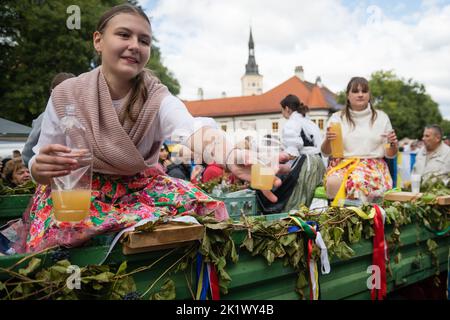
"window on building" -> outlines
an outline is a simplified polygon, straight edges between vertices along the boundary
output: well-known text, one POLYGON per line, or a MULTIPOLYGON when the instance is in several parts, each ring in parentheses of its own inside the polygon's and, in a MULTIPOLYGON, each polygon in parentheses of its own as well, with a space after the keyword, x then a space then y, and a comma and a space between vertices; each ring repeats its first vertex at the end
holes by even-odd
POLYGON ((222 124, 221 127, 222 130, 226 132, 227 130, 227 125, 226 124, 222 124))
POLYGON ((254 87, 257 85, 253 82, 252 85, 254 87))
POLYGON ((278 127, 279 129, 278 125, 278 122, 272 122, 272 132, 278 132, 278 127))
POLYGON ((318 124, 317 123, 316 119, 311 119, 311 120, 314 124, 318 124))
POLYGON ((238 129, 247 130, 256 130, 256 121, 252 120, 240 120, 238 124, 238 129))
POLYGON ((324 126, 324 120, 323 119, 319 119, 318 121, 318 125, 321 130, 323 130, 324 126))

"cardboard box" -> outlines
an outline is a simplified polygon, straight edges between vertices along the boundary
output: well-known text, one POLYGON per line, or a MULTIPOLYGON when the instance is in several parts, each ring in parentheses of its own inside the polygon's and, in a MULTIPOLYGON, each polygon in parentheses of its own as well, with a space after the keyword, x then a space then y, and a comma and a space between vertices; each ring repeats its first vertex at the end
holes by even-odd
POLYGON ((192 241, 201 240, 204 234, 204 226, 199 224, 185 224, 169 222, 168 223, 156 226, 155 230, 151 232, 128 232, 124 234, 123 253, 126 254, 131 254, 152 251, 190 244, 192 241))

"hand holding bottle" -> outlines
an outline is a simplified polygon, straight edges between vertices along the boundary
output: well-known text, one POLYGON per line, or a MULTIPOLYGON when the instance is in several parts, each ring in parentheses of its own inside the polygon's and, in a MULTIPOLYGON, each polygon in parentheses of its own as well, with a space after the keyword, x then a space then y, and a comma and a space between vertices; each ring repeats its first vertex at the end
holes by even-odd
POLYGON ((333 130, 329 127, 327 127, 325 138, 327 141, 331 141, 336 139, 337 135, 336 132, 332 131, 333 130))
POLYGON ((39 153, 36 157, 31 169, 32 177, 38 182, 42 184, 50 184, 51 178, 56 177, 64 176, 68 174, 73 170, 77 169, 79 165, 76 159, 63 155, 72 153, 69 147, 58 144, 50 144, 41 148, 39 153))

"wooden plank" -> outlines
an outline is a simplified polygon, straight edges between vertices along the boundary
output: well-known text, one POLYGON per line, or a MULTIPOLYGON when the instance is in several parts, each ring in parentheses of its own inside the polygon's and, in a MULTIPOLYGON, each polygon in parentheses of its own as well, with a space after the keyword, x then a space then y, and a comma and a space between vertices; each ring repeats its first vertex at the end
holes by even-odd
POLYGON ((437 203, 440 205, 450 205, 450 195, 446 195, 448 196, 441 196, 437 197, 437 203))
MULTIPOLYGON (((411 201, 419 199, 422 195, 422 193, 402 192, 393 192, 389 193, 384 196, 384 200, 393 201, 398 201, 402 202, 411 201)), ((438 206, 439 205, 450 205, 450 195, 446 195, 448 196, 440 196, 436 198, 438 206)))
POLYGON ((128 255, 142 253, 161 250, 168 249, 176 247, 186 246, 191 244, 195 242, 196 241, 183 241, 185 242, 180 242, 168 244, 151 246, 150 247, 136 248, 131 248, 125 244, 123 245, 122 250, 122 251, 124 255, 128 255))
POLYGON ((393 201, 398 201, 403 202, 415 200, 421 197, 422 195, 422 193, 405 192, 390 192, 384 196, 384 200, 393 201))
POLYGON ((126 240, 125 245, 132 249, 136 249, 170 244, 202 239, 204 232, 204 226, 196 224, 180 224, 178 223, 174 224, 170 223, 158 225, 153 232, 132 232, 126 233, 126 240))

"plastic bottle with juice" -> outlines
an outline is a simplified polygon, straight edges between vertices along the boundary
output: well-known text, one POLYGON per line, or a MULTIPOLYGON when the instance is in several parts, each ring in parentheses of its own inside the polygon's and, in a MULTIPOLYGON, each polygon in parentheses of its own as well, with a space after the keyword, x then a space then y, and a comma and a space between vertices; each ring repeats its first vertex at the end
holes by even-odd
POLYGON ((86 218, 89 213, 91 198, 92 168, 93 164, 92 149, 89 141, 86 135, 86 130, 77 118, 75 112, 75 106, 69 105, 65 107, 65 116, 61 119, 60 126, 64 135, 63 139, 65 145, 71 149, 71 153, 59 153, 58 156, 70 157, 77 160, 79 166, 67 175, 60 177, 54 177, 51 183, 52 191, 51 195, 53 203, 54 213, 56 220, 66 222, 78 222, 86 218))

